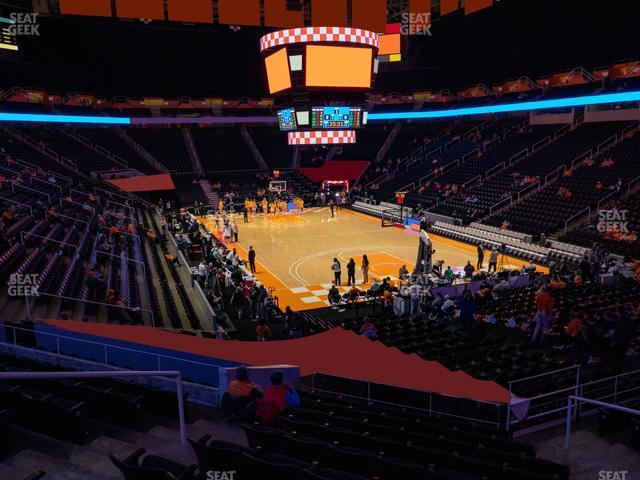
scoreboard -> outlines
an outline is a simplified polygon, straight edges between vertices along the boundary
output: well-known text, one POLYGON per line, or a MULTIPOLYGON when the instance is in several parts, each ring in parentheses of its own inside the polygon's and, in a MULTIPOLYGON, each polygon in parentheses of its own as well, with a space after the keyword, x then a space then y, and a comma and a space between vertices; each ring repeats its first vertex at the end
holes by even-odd
POLYGON ((292 131, 297 129, 295 110, 293 108, 289 108, 278 111, 278 121, 279 127, 281 131, 292 131))
POLYGON ((362 116, 362 109, 358 107, 339 106, 331 107, 312 107, 311 128, 316 129, 336 129, 359 128, 363 127, 362 116))
POLYGON ((12 31, 11 27, 12 23, 0 21, 0 49, 7 50, 18 51, 18 45, 17 38, 14 31, 12 31))
POLYGON ((367 122, 367 112, 360 107, 346 106, 318 106, 320 107, 302 108, 301 107, 280 109, 277 113, 279 129, 288 132, 307 129, 316 130, 342 130, 363 128, 367 122))

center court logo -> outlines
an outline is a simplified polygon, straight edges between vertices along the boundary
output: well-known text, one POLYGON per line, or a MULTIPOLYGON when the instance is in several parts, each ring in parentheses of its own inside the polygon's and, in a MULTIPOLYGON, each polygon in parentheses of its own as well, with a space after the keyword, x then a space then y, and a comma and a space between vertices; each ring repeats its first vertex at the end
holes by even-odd
POLYGON ((8 284, 8 295, 14 297, 35 297, 39 296, 38 289, 38 274, 11 274, 8 284))
POLYGON ((406 12, 401 14, 401 24, 400 33, 403 35, 413 35, 432 36, 431 29, 431 13, 410 13, 406 12))

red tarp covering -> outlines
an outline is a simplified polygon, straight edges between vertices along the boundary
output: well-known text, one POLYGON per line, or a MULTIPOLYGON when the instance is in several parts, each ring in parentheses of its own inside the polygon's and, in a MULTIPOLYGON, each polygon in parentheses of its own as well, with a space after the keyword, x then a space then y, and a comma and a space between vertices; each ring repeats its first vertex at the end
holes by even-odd
POLYGON ((112 339, 179 351, 257 366, 285 364, 300 366, 302 376, 316 372, 363 381, 496 403, 509 403, 509 392, 494 382, 478 380, 461 371, 452 372, 437 362, 424 360, 414 354, 408 355, 397 349, 338 328, 315 335, 298 339, 266 342, 249 342, 214 340, 172 333, 147 327, 101 324, 61 321, 53 321, 49 324, 81 333, 100 336, 112 339))
POLYGON ((314 182, 320 182, 330 180, 342 181, 347 180, 355 180, 359 179, 369 165, 369 161, 356 161, 341 160, 337 161, 328 161, 320 167, 315 168, 303 167, 297 169, 314 182))
POLYGON ((108 182, 125 191, 130 192, 161 191, 159 190, 175 190, 175 186, 173 182, 170 174, 159 174, 157 175, 138 176, 128 178, 107 180, 108 182))

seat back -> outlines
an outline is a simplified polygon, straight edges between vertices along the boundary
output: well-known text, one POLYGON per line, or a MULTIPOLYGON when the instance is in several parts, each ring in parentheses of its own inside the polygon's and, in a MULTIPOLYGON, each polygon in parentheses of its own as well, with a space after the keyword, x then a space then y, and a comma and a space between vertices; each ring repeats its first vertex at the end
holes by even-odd
POLYGON ((125 480, 167 480, 167 473, 161 469, 144 467, 123 462, 113 455, 109 455, 109 457, 114 464, 120 471, 122 473, 125 480))

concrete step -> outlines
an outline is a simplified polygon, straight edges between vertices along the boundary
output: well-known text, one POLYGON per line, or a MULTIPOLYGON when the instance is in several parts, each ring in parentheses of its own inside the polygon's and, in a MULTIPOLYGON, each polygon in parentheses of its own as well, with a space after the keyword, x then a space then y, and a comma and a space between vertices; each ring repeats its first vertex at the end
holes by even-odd
POLYGON ((216 417, 208 420, 196 420, 193 424, 187 425, 187 430, 188 436, 197 440, 206 434, 210 434, 213 439, 230 442, 245 446, 248 446, 245 434, 240 425, 231 425, 227 424, 225 419, 221 417, 216 417))
POLYGON ((97 452, 99 452, 105 455, 113 454, 119 458, 124 458, 134 452, 139 447, 132 443, 103 435, 98 437, 86 446, 97 452))
POLYGON ((19 480, 27 476, 36 470, 27 472, 20 469, 6 465, 0 463, 0 479, 15 480, 19 480))
POLYGON ((47 472, 46 480, 120 480, 120 475, 113 475, 110 470, 109 472, 100 471, 100 465, 96 466, 96 469, 87 468, 62 459, 55 458, 45 454, 31 450, 23 450, 6 461, 5 464, 22 471, 31 472, 38 470, 43 470, 47 472))
POLYGON ((192 449, 188 444, 180 445, 180 436, 178 430, 160 426, 156 426, 146 433, 128 431, 119 439, 137 446, 137 448, 144 448, 148 453, 160 455, 186 465, 197 463, 197 459, 192 449))

